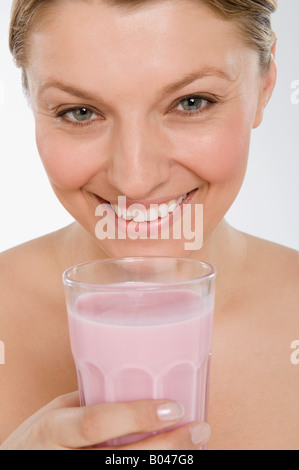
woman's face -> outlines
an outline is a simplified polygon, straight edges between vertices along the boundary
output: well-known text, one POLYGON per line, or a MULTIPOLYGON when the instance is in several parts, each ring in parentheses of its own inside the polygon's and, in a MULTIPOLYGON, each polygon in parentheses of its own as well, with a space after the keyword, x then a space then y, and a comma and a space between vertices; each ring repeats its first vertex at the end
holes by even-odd
MULTIPOLYGON (((99 246, 107 256, 152 255, 186 255, 184 239, 154 240, 110 239, 98 240, 95 230, 99 219, 95 211, 101 203, 117 204, 119 196, 125 196, 127 209, 134 203, 140 203, 147 209, 152 204, 163 205, 158 222, 172 219, 165 211, 165 204, 193 192, 185 201, 195 210, 196 204, 203 204, 204 226, 204 240, 208 239, 234 201, 243 181, 247 163, 251 131, 260 121, 265 99, 265 81, 261 77, 257 53, 243 43, 234 23, 221 20, 198 1, 189 0, 178 2, 168 1, 148 2, 137 8, 112 6, 102 1, 86 2, 67 1, 54 3, 44 15, 30 37, 28 75, 31 101, 36 121, 36 134, 39 153, 55 193, 68 212, 96 239, 99 246)), ((109 220, 128 226, 111 208, 109 220)), ((157 222, 143 222, 138 225, 134 220, 135 230, 157 222)))

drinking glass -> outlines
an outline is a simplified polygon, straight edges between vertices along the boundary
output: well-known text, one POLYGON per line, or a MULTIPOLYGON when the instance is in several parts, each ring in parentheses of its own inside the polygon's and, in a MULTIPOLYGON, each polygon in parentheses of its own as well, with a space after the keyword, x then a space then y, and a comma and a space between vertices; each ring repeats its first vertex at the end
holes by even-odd
MULTIPOLYGON (((207 422, 208 416, 209 379, 211 353, 216 269, 208 263, 190 259, 161 257, 126 258, 97 260, 69 268, 63 275, 66 298, 72 352, 76 366, 81 405, 85 406, 107 402, 123 402, 147 399, 168 399, 183 404, 185 414, 179 425, 196 420, 207 422)), ((145 437, 145 435, 131 435, 110 441, 108 445, 124 445, 145 437)))

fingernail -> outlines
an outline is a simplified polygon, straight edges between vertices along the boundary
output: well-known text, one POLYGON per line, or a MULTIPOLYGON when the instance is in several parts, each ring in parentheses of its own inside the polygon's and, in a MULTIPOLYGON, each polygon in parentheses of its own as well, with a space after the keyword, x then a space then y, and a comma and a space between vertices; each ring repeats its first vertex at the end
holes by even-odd
POLYGON ((208 441, 211 435, 211 430, 210 426, 206 423, 200 423, 190 429, 191 439, 193 444, 196 445, 203 444, 208 441))
POLYGON ((181 419, 184 415, 184 406, 179 403, 174 402, 170 402, 159 406, 157 410, 157 413, 160 420, 165 421, 175 421, 181 419))

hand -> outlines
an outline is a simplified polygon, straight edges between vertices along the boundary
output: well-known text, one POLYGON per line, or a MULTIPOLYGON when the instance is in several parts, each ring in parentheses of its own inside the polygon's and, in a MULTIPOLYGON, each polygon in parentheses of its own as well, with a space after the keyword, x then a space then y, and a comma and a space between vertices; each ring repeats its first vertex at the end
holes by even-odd
MULTIPOLYGON (((130 434, 149 433, 162 430, 178 423, 182 419, 183 413, 182 407, 174 402, 163 400, 149 400, 126 403, 107 403, 80 408, 78 392, 59 397, 40 410, 26 421, 0 446, 0 450, 86 450, 109 440, 130 434)), ((119 450, 196 450, 201 448, 208 440, 210 436, 210 429, 207 424, 193 422, 170 431, 163 432, 129 445, 115 448, 119 450)), ((114 448, 102 447, 105 450, 114 448)))

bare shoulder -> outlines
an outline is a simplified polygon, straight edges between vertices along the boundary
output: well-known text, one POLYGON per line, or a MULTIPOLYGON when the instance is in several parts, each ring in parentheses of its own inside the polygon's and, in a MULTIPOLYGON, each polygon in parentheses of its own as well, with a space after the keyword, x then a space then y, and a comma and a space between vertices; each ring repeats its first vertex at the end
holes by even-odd
POLYGON ((24 344, 24 337, 28 337, 37 332, 45 319, 49 310, 55 308, 55 299, 63 297, 63 290, 55 246, 57 237, 54 233, 36 239, 0 253, 0 335, 2 340, 6 339, 6 344, 10 346, 10 350, 17 351, 17 345, 24 344))
POLYGON ((226 321, 215 323, 212 376, 211 381, 212 387, 210 413, 211 425, 214 432, 210 445, 210 449, 287 450, 298 450, 299 421, 299 402, 298 398, 299 378, 299 256, 297 251, 266 241, 245 234, 246 260, 238 274, 233 290, 238 301, 230 303, 229 308, 222 312, 226 321), (229 404, 224 410, 223 403, 229 404))
POLYGON ((298 287, 299 277, 299 252, 293 249, 271 242, 257 238, 252 236, 246 235, 248 243, 248 262, 251 273, 255 272, 260 283, 262 279, 265 290, 271 290, 271 294, 276 298, 280 295, 287 293, 294 299, 299 297, 299 291, 298 287))
MULTIPOLYGON (((35 239, 0 253, 0 310, 2 305, 13 302, 14 299, 19 301, 22 295, 28 299, 33 295, 35 299, 40 295, 44 297, 48 292, 50 294, 53 283, 57 274, 60 275, 59 268, 60 261, 59 256, 59 245, 60 235, 64 229, 63 229, 35 239)), ((61 283, 61 277, 57 281, 61 283)))
POLYGON ((251 293, 255 298, 253 302, 259 305, 263 312, 264 316, 272 326, 277 328, 277 334, 283 334, 283 332, 291 338, 293 334, 299 338, 299 252, 295 250, 270 242, 249 236, 248 241, 249 267, 248 272, 252 279, 248 279, 248 284, 253 286, 251 293))
POLYGON ((283 268, 296 269, 299 273, 299 251, 298 251, 276 243, 259 238, 246 234, 248 242, 249 250, 259 256, 262 263, 269 262, 274 265, 274 264, 283 262, 283 268))
POLYGON ((62 371, 66 363, 60 358, 65 357, 69 358, 68 350, 66 317, 63 302, 63 290, 56 246, 57 238, 55 234, 51 234, 5 251, 0 254, 0 339, 5 355, 0 366, 0 443, 20 424, 32 414, 54 398, 68 390, 69 374, 62 371))
MULTIPOLYGON (((54 253, 53 244, 54 246, 54 234, 49 234, 22 244, 0 253, 0 271, 1 281, 6 281, 6 287, 11 281, 14 285, 21 275, 22 276, 26 273, 31 272, 33 275, 34 269, 42 269, 46 257, 48 262, 54 253)), ((23 283, 27 280, 23 278, 23 283)))
POLYGON ((40 328, 50 309, 53 313, 59 307, 63 298, 63 290, 60 270, 56 246, 57 242, 56 232, 15 247, 0 254, 0 314, 1 336, 5 336, 7 341, 14 347, 23 342, 26 331, 27 337, 40 328), (20 341, 18 344, 17 337, 20 341))

